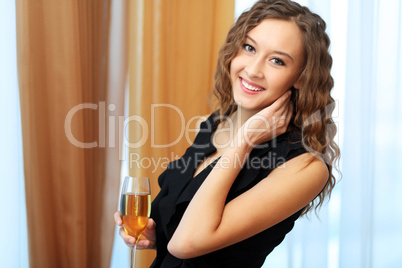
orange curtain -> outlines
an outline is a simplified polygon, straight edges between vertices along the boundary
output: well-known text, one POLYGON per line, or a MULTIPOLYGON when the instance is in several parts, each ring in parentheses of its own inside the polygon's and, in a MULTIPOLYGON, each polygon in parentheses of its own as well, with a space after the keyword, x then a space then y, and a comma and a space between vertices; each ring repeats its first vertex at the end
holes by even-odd
MULTIPOLYGON (((192 130, 195 125, 197 117, 211 112, 208 101, 208 97, 213 87, 213 76, 216 65, 218 52, 234 19, 234 0, 196 0, 192 1, 184 0, 138 0, 129 2, 129 11, 130 15, 129 30, 129 80, 130 93, 129 100, 129 112, 132 117, 128 124, 129 132, 129 166, 131 175, 136 176, 140 175, 150 177, 153 197, 160 191, 157 182, 158 175, 166 168, 167 160, 171 161, 182 155, 187 147, 191 144, 194 137, 192 130)), ((152 251, 140 251, 137 256, 137 265, 148 268, 155 255, 152 251)))
MULTIPOLYGON (((114 229, 113 214, 117 207, 120 168, 119 159, 119 132, 115 125, 116 117, 123 114, 123 88, 125 76, 110 79, 108 61, 110 10, 110 0, 16 0, 17 22, 17 50, 23 139, 24 167, 25 176, 30 267, 50 268, 57 267, 109 267, 114 229)), ((122 62, 122 74, 126 73, 122 62)))

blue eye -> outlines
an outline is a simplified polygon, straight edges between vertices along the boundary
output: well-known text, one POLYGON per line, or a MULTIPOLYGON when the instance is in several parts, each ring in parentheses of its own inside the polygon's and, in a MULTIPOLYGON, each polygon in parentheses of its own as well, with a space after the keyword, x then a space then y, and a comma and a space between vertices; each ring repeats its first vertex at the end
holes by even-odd
POLYGON ((243 48, 248 52, 255 53, 255 48, 252 46, 248 44, 243 44, 243 48))
POLYGON ((281 59, 277 58, 273 58, 271 61, 275 64, 277 65, 281 65, 284 66, 285 64, 281 59))

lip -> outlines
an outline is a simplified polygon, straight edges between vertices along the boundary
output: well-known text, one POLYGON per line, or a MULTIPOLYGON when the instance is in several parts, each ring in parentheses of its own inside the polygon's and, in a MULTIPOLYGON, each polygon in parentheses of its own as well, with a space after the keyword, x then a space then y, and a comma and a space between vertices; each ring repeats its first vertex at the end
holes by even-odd
POLYGON ((251 95, 255 95, 260 93, 264 91, 265 91, 265 89, 258 91, 254 91, 250 90, 245 87, 244 86, 242 82, 243 79, 246 83, 255 87, 261 88, 262 87, 258 85, 247 80, 242 78, 243 77, 239 77, 240 86, 244 92, 251 95))

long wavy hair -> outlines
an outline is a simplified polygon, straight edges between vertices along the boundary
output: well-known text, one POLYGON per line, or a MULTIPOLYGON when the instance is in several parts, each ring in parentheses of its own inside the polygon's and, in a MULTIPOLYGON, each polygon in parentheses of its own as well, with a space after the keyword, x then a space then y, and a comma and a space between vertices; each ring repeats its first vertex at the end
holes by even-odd
POLYGON ((329 52, 330 40, 325 31, 327 25, 320 16, 312 12, 307 8, 289 0, 259 0, 249 10, 242 13, 230 30, 219 54, 213 93, 217 100, 222 119, 224 114, 232 114, 235 109, 230 73, 230 66, 233 59, 242 47, 247 34, 263 20, 269 18, 280 19, 296 23, 300 29, 304 40, 305 58, 303 69, 300 75, 301 86, 298 90, 293 88, 291 99, 295 110, 290 124, 301 133, 304 147, 315 156, 320 156, 326 163, 329 169, 329 178, 324 188, 317 197, 304 208, 302 215, 313 209, 317 210, 323 204, 325 197, 329 197, 336 181, 333 171, 333 167, 337 167, 340 153, 339 148, 334 140, 337 129, 332 118, 332 113, 335 106, 334 99, 329 95, 335 83, 330 73, 332 62, 332 58, 329 52))

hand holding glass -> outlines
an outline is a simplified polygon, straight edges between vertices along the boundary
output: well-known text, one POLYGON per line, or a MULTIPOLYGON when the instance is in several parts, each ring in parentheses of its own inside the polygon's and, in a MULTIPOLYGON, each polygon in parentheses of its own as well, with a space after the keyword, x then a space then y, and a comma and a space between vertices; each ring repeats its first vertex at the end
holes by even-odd
POLYGON ((135 243, 131 250, 131 267, 134 268, 135 262, 135 252, 138 239, 146 227, 149 219, 151 206, 151 195, 149 178, 143 177, 129 177, 125 177, 121 193, 120 204, 120 210, 124 229, 127 234, 135 238, 135 243))

